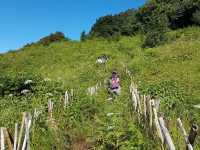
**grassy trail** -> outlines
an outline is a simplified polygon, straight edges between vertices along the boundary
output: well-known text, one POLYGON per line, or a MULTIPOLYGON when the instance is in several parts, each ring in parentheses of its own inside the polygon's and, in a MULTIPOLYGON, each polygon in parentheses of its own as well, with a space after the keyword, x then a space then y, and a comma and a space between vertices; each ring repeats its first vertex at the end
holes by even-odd
MULTIPOLYGON (((122 93, 117 97, 115 99, 109 100, 109 96, 104 88, 101 88, 97 96, 94 97, 96 102, 98 103, 99 102, 101 106, 100 107, 100 112, 96 114, 92 120, 88 123, 90 127, 90 131, 89 129, 87 133, 88 134, 86 138, 89 144, 88 144, 91 149, 100 150, 105 150, 109 149, 118 150, 124 150, 126 149, 133 150, 148 149, 147 144, 148 146, 150 141, 145 134, 140 131, 139 127, 135 121, 133 116, 132 115, 132 110, 129 95, 129 87, 128 80, 124 80, 126 81, 123 81, 122 93)), ((80 140, 82 143, 83 141, 80 140)))

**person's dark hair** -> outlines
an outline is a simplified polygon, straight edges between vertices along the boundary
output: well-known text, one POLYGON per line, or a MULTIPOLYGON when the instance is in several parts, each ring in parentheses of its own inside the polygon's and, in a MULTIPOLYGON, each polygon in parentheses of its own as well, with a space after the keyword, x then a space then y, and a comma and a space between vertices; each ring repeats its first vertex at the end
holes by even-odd
POLYGON ((118 77, 117 71, 113 71, 112 74, 111 78, 115 78, 118 77))
POLYGON ((113 71, 112 74, 117 74, 117 71, 113 71))

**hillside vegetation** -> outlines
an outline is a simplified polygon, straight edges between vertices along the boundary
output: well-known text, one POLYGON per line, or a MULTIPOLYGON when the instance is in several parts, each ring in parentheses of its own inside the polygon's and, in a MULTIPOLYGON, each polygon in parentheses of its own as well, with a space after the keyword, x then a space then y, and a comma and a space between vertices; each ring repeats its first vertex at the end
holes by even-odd
POLYGON ((168 30, 173 29, 178 29, 194 25, 200 25, 200 1, 198 0, 148 0, 144 5, 137 9, 130 9, 124 12, 118 14, 112 15, 107 15, 99 18, 96 22, 92 27, 90 32, 86 35, 87 34, 82 34, 81 39, 89 38, 94 37, 103 37, 109 39, 115 39, 121 36, 130 36, 135 35, 139 33, 146 34, 145 40, 143 42, 143 47, 154 47, 162 44, 166 42, 167 38, 166 34, 168 30))
MULTIPOLYGON (((49 149, 53 146, 59 149, 71 149, 78 145, 88 147, 92 149, 144 149, 160 149, 156 145, 155 141, 144 133, 131 114, 131 109, 128 87, 130 83, 129 77, 125 74, 125 70, 124 66, 127 66, 132 73, 135 81, 139 86, 141 93, 150 94, 161 99, 161 110, 165 113, 166 119, 171 121, 169 125, 174 139, 181 138, 176 127, 176 118, 181 116, 188 132, 191 123, 195 123, 200 124, 199 114, 200 110, 193 108, 193 105, 200 103, 200 62, 199 58, 200 54, 200 27, 190 27, 173 31, 167 32, 168 41, 164 45, 153 48, 142 48, 144 37, 139 34, 133 37, 120 37, 118 41, 109 40, 105 40, 101 38, 94 38, 83 42, 67 41, 55 42, 48 45, 37 43, 25 47, 19 50, 0 55, 0 68, 1 72, 0 81, 0 90, 1 94, 0 101, 0 126, 10 127, 12 131, 15 122, 20 122, 22 112, 31 112, 36 108, 46 108, 48 100, 51 99, 55 104, 54 117, 58 130, 52 130, 46 122, 47 113, 43 113, 36 121, 31 136, 31 145, 32 149, 49 149), (114 103, 107 101, 108 95, 106 90, 103 85, 96 96, 90 96, 86 95, 86 89, 100 82, 104 83, 104 80, 108 78, 113 69, 117 69, 120 74, 122 82, 122 93, 114 103), (61 101, 65 90, 74 89, 75 95, 69 107, 64 110, 61 101), (109 60, 105 65, 100 65, 96 63, 96 58, 102 55, 108 56, 109 60), (33 80, 34 82, 29 87, 24 87, 24 80, 33 80), (21 94, 21 90, 28 88, 31 92, 26 95, 21 94), (112 115, 109 117, 108 113, 115 113, 121 115, 112 115)), ((174 144, 180 149, 183 149, 183 142, 174 144)), ((195 149, 200 149, 199 137, 195 145, 195 149)))

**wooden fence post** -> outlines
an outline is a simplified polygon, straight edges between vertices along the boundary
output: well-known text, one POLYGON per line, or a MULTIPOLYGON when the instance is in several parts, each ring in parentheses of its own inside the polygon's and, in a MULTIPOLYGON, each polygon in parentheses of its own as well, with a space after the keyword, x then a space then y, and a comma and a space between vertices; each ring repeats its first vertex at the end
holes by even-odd
POLYGON ((186 150, 193 150, 193 148, 188 139, 188 136, 183 126, 182 122, 180 118, 178 118, 177 121, 178 126, 180 130, 183 135, 185 142, 186 146, 186 150))
POLYGON ((138 105, 137 100, 137 98, 133 90, 132 93, 132 100, 135 113, 137 110, 138 105))
POLYGON ((149 118, 149 124, 151 130, 153 125, 153 120, 152 107, 152 103, 150 97, 148 99, 148 104, 149 118))
POLYGON ((25 120, 25 134, 23 143, 22 148, 22 150, 26 150, 24 149, 29 150, 30 150, 30 143, 29 132, 31 124, 31 118, 30 114, 27 114, 25 120))
POLYGON ((23 115, 21 125, 19 134, 19 138, 17 148, 17 150, 20 150, 20 146, 23 132, 24 124, 25 119, 26 115, 26 113, 23 113, 23 115))
POLYGON ((64 104, 64 109, 69 103, 69 95, 67 90, 65 93, 64 104))
POLYGON ((29 134, 30 130, 29 132, 30 126, 31 124, 29 126, 29 121, 31 123, 31 121, 30 114, 27 114, 27 119, 25 121, 26 130, 26 134, 27 140, 26 139, 27 143, 27 149, 25 150, 30 150, 30 139, 29 134))
POLYGON ((1 135, 1 139, 0 137, 1 144, 0 142, 1 146, 1 150, 5 150, 5 145, 4 132, 4 128, 2 126, 0 129, 1 135))
POLYGON ((52 118, 53 116, 53 103, 50 99, 48 102, 48 114, 49 118, 52 118))
POLYGON ((159 117, 159 123, 161 127, 162 131, 162 132, 164 136, 165 141, 169 150, 175 150, 175 147, 171 138, 170 134, 168 130, 165 126, 165 123, 163 118, 161 117, 159 117))
POLYGON ((144 119, 146 123, 147 115, 147 108, 146 103, 147 99, 146 101, 146 97, 147 96, 143 95, 143 103, 144 107, 143 105, 144 109, 144 119))
POLYGON ((5 128, 4 127, 4 132, 6 143, 7 141, 8 149, 11 150, 13 149, 13 147, 9 134, 7 129, 5 128))
POLYGON ((193 147, 195 140, 195 139, 197 135, 198 127, 198 125, 194 124, 193 124, 190 131, 188 138, 189 142, 193 147))
POLYGON ((95 87, 91 87, 90 90, 91 88, 91 96, 94 95, 95 95, 95 87))
POLYGON ((18 125, 19 124, 15 123, 15 128, 14 139, 14 143, 13 150, 16 150, 17 148, 17 143, 18 129, 18 125))
POLYGON ((157 111, 159 110, 160 102, 160 100, 159 99, 155 99, 154 102, 154 106, 157 111))
POLYGON ((157 133, 160 139, 162 144, 164 144, 164 140, 162 130, 159 123, 158 118, 157 112, 156 105, 154 100, 152 100, 152 104, 154 117, 154 121, 157 133))
POLYGON ((141 114, 142 110, 141 109, 141 105, 140 96, 138 91, 136 87, 135 92, 136 96, 138 105, 138 114, 141 114))

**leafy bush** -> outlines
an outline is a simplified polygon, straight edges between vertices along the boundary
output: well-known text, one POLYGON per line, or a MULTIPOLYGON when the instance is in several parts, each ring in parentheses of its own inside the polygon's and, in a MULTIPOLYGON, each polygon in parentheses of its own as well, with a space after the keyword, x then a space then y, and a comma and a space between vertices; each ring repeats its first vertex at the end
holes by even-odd
POLYGON ((45 37, 41 39, 40 39, 39 43, 45 46, 47 46, 52 43, 55 42, 64 41, 65 40, 69 40, 69 39, 65 37, 65 35, 61 32, 57 32, 50 34, 50 35, 45 37))
POLYGON ((21 95, 23 90, 28 90, 33 92, 34 88, 34 85, 35 87, 37 82, 40 78, 40 77, 36 75, 30 74, 22 74, 20 73, 14 76, 6 76, 4 75, 0 76, 0 96, 9 95, 9 94, 16 95, 21 95), (32 81, 28 83, 25 82, 28 81, 32 81))
POLYGON ((72 126, 78 124, 87 120, 92 120, 96 114, 100 112, 100 103, 95 100, 94 98, 85 96, 84 98, 80 98, 79 96, 79 99, 74 101, 66 112, 66 117, 70 123, 70 124, 68 123, 69 127, 71 124, 72 126))
POLYGON ((196 24, 200 25, 200 10, 197 10, 193 15, 193 19, 192 19, 196 24))
POLYGON ((167 38, 166 38, 164 33, 159 31, 150 31, 152 32, 148 32, 146 35, 145 42, 144 40, 143 47, 149 47, 151 48, 159 45, 165 43, 163 42, 167 41, 167 38))
POLYGON ((165 109, 167 113, 169 113, 173 111, 176 111, 178 116, 179 115, 183 112, 184 105, 184 101, 187 99, 187 95, 185 94, 180 86, 176 81, 170 80, 172 81, 164 81, 157 83, 153 83, 148 84, 142 83, 141 82, 140 89, 144 94, 148 94, 155 98, 160 98, 161 100, 161 104, 163 105, 164 111, 165 109))

